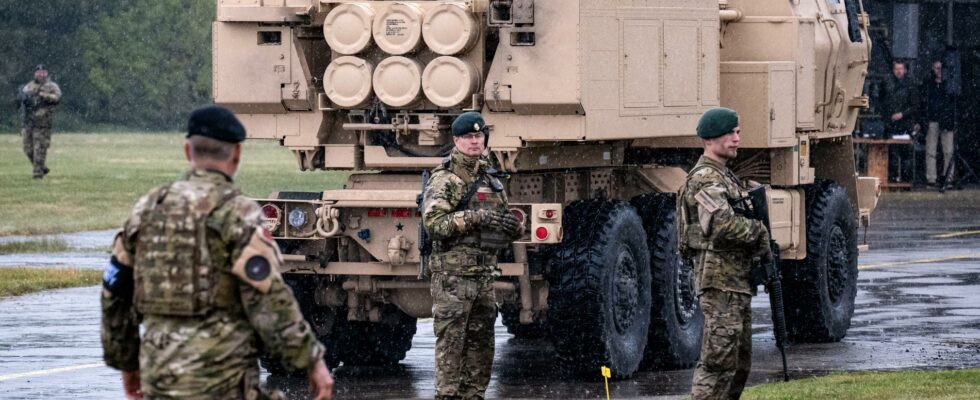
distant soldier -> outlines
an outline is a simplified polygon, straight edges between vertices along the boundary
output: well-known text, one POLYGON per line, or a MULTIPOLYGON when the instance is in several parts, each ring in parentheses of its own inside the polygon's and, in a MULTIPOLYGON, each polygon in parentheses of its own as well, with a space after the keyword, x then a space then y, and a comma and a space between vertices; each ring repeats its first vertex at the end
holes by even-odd
POLYGON ((740 397, 750 370, 751 360, 751 298, 753 291, 750 282, 750 270, 753 257, 770 260, 769 234, 761 222, 739 215, 736 210, 740 205, 732 205, 747 194, 737 178, 725 164, 736 156, 740 138, 738 115, 732 110, 725 108, 714 108, 704 113, 698 122, 697 133, 704 145, 704 153, 687 177, 686 184, 678 191, 679 243, 682 254, 694 261, 700 306, 705 316, 701 352, 694 374, 692 392, 692 399, 735 399, 740 397))
POLYGON ((245 129, 228 109, 211 106, 194 111, 190 116, 184 150, 191 168, 177 181, 153 190, 139 200, 113 244, 111 260, 105 271, 102 295, 102 340, 106 365, 122 371, 124 389, 128 398, 231 399, 282 398, 281 392, 267 393, 260 387, 257 359, 262 350, 276 357, 286 368, 307 371, 315 399, 331 399, 333 381, 323 359, 324 349, 301 314, 292 293, 277 271, 282 260, 277 246, 260 224, 260 208, 255 202, 242 196, 231 180, 238 170, 245 129), (140 337, 141 322, 145 333, 140 337))
POLYGON ((433 240, 433 252, 429 260, 436 346, 436 399, 483 399, 489 382, 494 355, 494 328, 497 312, 493 289, 494 278, 500 274, 497 265, 498 251, 509 247, 524 226, 509 212, 503 185, 494 174, 485 152, 488 129, 481 115, 476 112, 468 112, 458 116, 451 126, 455 149, 432 174, 424 191, 423 220, 425 228, 433 240))
POLYGON ((23 150, 33 166, 33 179, 41 179, 51 171, 46 165, 47 151, 50 145, 53 114, 53 109, 61 101, 62 93, 58 85, 49 79, 47 69, 41 64, 36 66, 34 74, 34 79, 21 87, 19 93, 22 122, 23 150))

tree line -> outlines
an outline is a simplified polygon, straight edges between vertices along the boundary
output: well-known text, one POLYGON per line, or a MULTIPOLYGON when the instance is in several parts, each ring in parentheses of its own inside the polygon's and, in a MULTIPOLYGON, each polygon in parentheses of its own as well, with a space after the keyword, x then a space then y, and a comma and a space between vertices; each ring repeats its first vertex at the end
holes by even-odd
POLYGON ((0 14, 5 16, 0 32, 4 40, 0 41, 0 82, 9 106, 0 118, 0 132, 19 131, 17 88, 32 79, 36 64, 45 64, 54 80, 61 86, 64 96, 56 115, 55 130, 99 130, 107 127, 152 130, 181 129, 188 112, 197 106, 211 102, 211 24, 214 18, 215 4, 212 0, 42 0, 32 1, 0 0, 0 14))

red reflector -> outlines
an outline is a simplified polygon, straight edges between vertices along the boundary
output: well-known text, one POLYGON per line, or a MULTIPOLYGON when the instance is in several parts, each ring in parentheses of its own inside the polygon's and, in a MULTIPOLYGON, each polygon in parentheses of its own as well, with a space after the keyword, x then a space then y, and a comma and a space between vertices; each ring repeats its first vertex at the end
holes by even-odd
POLYGON ((395 218, 410 218, 412 213, 412 209, 393 209, 391 212, 391 216, 395 218))
POLYGON ((556 215, 556 211, 554 210, 546 210, 545 213, 545 218, 550 219, 551 219, 555 218, 556 215))
POLYGON ((548 229, 544 227, 539 227, 535 230, 535 234, 538 240, 544 240, 548 238, 549 234, 548 229))
POLYGON ((270 219, 277 220, 280 218, 280 212, 279 208, 271 204, 267 204, 262 206, 263 215, 266 219, 270 219))
POLYGON ((387 214, 385 209, 369 209, 367 215, 368 213, 368 217, 383 217, 387 214))
POLYGON ((521 223, 525 223, 526 219, 526 215, 522 210, 515 208, 511 209, 510 210, 511 214, 521 223))

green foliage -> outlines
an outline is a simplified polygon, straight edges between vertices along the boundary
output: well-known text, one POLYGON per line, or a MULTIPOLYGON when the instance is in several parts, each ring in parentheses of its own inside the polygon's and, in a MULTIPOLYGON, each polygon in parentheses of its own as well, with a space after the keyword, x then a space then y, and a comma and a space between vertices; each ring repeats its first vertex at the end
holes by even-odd
POLYGON ((980 370, 975 369, 968 370, 940 371, 861 372, 855 373, 837 373, 823 377, 760 385, 747 389, 743 395, 742 399, 778 399, 782 400, 803 399, 809 400, 830 399, 864 399, 868 400, 903 399, 975 399, 980 391, 980 370))
POLYGON ((56 130, 92 129, 105 125, 126 126, 147 129, 177 129, 183 126, 187 113, 195 107, 210 102, 210 34, 216 4, 210 0, 51 0, 27 2, 11 0, 0 0, 0 15, 4 15, 4 24, 0 25, 0 55, 0 112, 0 131, 12 132, 19 130, 15 89, 31 79, 34 66, 43 62, 50 69, 52 78, 60 84, 65 94, 55 118, 56 130))
POLYGON ((209 102, 211 69, 210 56, 210 25, 214 15, 213 2, 176 0, 143 0, 134 2, 134 6, 104 15, 80 30, 79 40, 88 80, 93 89, 90 95, 98 99, 98 108, 112 111, 105 121, 144 127, 178 127, 186 118, 186 114, 195 107, 209 102))
POLYGON ((51 289, 97 285, 101 280, 103 271, 94 269, 58 268, 6 268, 0 268, 0 297, 23 295, 43 290, 51 289))

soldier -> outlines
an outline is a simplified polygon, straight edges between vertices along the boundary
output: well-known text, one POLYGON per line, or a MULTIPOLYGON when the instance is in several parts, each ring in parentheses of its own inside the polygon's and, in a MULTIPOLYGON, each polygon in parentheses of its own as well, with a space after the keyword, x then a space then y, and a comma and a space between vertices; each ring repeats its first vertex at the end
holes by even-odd
POLYGON ((19 94, 21 106, 22 122, 23 150, 33 166, 33 179, 41 179, 50 172, 46 165, 47 151, 51 141, 51 130, 54 107, 60 102, 62 93, 58 85, 49 79, 47 70, 42 63, 35 67, 34 79, 21 87, 19 94))
POLYGON ((493 288, 495 277, 499 275, 497 257, 499 251, 508 247, 524 227, 508 210, 506 193, 484 153, 489 130, 478 112, 468 112, 458 116, 451 126, 455 148, 439 167, 434 170, 424 192, 423 224, 433 240, 433 252, 429 260, 436 346, 436 399, 482 399, 489 382, 494 354, 494 327, 497 311, 493 288))
POLYGON ((184 151, 191 168, 176 182, 154 189, 139 200, 120 233, 116 237, 104 276, 102 296, 102 340, 106 365, 122 371, 124 389, 128 398, 235 399, 281 398, 281 392, 267 393, 259 387, 258 353, 265 350, 288 368, 307 371, 315 399, 331 399, 333 381, 323 359, 324 350, 300 312, 291 291, 277 271, 282 261, 277 245, 260 225, 260 207, 242 195, 232 182, 241 160, 241 143, 245 138, 245 129, 228 109, 211 106, 194 111, 190 116, 184 151), (145 331, 140 339, 141 322, 145 331))
POLYGON ((751 358, 751 298, 754 290, 750 283, 750 270, 753 257, 770 258, 769 235, 762 223, 739 215, 739 205, 735 201, 745 196, 745 191, 738 179, 725 164, 736 156, 740 138, 738 115, 732 110, 725 108, 714 108, 701 115, 696 131, 704 146, 704 152, 696 165, 688 174, 686 183, 678 192, 679 245, 683 255, 694 260, 700 307, 705 315, 701 353, 693 378, 692 399, 735 399, 740 397, 750 370, 751 358))

